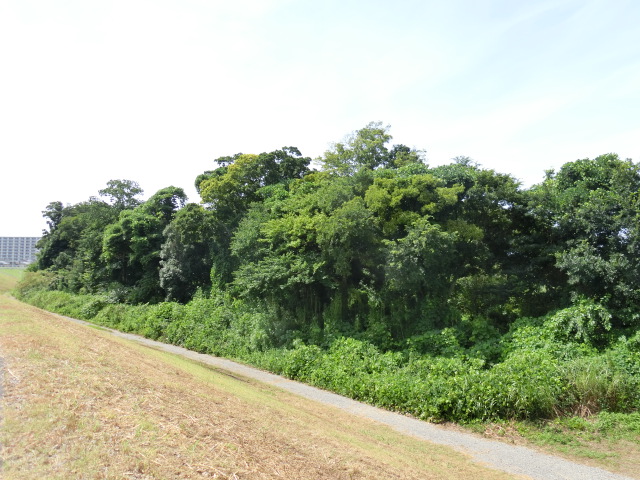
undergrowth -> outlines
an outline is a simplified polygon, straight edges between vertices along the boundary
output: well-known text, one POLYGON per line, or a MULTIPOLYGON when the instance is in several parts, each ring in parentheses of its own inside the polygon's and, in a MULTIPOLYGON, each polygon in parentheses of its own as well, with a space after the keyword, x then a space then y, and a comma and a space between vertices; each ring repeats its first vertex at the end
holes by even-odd
POLYGON ((54 312, 182 346, 192 350, 236 359, 276 373, 379 406, 435 421, 470 422, 474 421, 555 419, 562 423, 567 418, 597 418, 598 422, 587 425, 600 430, 638 432, 640 399, 640 334, 618 336, 604 348, 598 348, 584 338, 571 337, 559 320, 566 312, 541 319, 521 319, 514 323, 509 332, 489 343, 485 352, 477 345, 465 348, 459 340, 460 332, 451 328, 429 334, 436 344, 447 345, 433 352, 412 348, 410 341, 404 347, 383 351, 367 339, 325 334, 315 344, 293 331, 287 334, 294 339, 278 347, 265 315, 243 302, 226 297, 212 298, 199 295, 186 305, 169 302, 156 304, 130 305, 119 303, 105 295, 78 295, 46 289, 47 275, 29 273, 14 293, 24 301, 54 312))

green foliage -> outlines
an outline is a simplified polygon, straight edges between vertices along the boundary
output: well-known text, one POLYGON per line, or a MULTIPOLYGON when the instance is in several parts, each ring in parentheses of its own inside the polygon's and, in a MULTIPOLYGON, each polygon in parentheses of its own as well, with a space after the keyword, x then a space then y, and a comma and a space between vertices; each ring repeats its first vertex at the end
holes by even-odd
POLYGON ((105 308, 109 302, 107 298, 103 296, 95 295, 91 295, 82 305, 80 311, 80 318, 87 320, 91 320, 99 314, 101 310, 105 308))
POLYGON ((606 342, 608 333, 611 329, 611 313, 603 306, 587 299, 581 299, 572 306, 557 312, 551 316, 547 322, 547 325, 558 339, 562 341, 574 341, 594 346, 601 346, 606 342))
POLYGON ((127 209, 131 209, 137 207, 142 202, 135 198, 143 193, 143 192, 138 183, 130 180, 111 180, 107 182, 107 187, 99 191, 100 195, 109 199, 109 203, 115 207, 119 211, 127 209))
POLYGON ((456 238, 455 234, 443 231, 441 226, 433 223, 430 218, 425 216, 414 222, 406 236, 398 241, 387 241, 388 253, 388 262, 386 279, 389 289, 399 292, 403 297, 419 298, 425 295, 440 295, 451 288, 452 274, 458 266, 456 259, 456 238))
POLYGON ((324 169, 342 175, 352 175, 362 168, 373 169, 385 164, 389 158, 389 152, 385 144, 392 138, 388 131, 389 127, 383 127, 381 122, 371 122, 364 128, 346 137, 344 141, 335 143, 330 150, 325 153, 323 160, 324 169))
POLYGON ((178 209, 185 205, 186 196, 182 188, 168 187, 157 191, 150 199, 133 209, 121 211, 117 222, 109 225, 104 232, 101 257, 112 280, 131 288, 128 300, 134 303, 149 301, 159 301, 163 296, 160 288, 158 274, 160 267, 160 251, 164 239, 163 232, 172 220, 178 209))
POLYGON ((55 280, 55 275, 53 272, 45 271, 40 271, 32 272, 26 271, 14 289, 14 294, 19 298, 27 298, 32 294, 41 291, 46 291, 52 288, 55 280))
POLYGON ((467 421, 478 419, 532 418, 632 411, 640 406, 640 274, 640 166, 611 154, 569 162, 538 185, 524 190, 513 177, 480 167, 468 157, 457 157, 451 164, 429 168, 422 152, 391 143, 390 129, 374 121, 335 144, 318 161, 321 171, 309 170, 310 160, 293 147, 260 154, 240 154, 216 159, 216 168, 202 173, 195 181, 203 202, 187 204, 183 189, 168 186, 141 202, 138 183, 112 179, 96 197, 72 206, 52 201, 43 212, 49 226, 40 243, 38 260, 16 289, 16 295, 45 308, 201 351, 237 358, 372 403, 429 419, 467 421))
POLYGON ((204 204, 213 214, 214 228, 210 239, 215 253, 212 258, 219 286, 223 287, 232 280, 233 273, 237 268, 237 264, 231 253, 231 243, 235 233, 250 207, 264 198, 266 187, 278 185, 284 187, 294 180, 304 177, 309 171, 310 158, 302 156, 296 147, 284 147, 283 149, 257 155, 248 155, 238 154, 232 157, 226 157, 217 160, 220 167, 212 171, 205 172, 196 179, 196 185, 204 204))
POLYGON ((570 293, 603 302, 612 310, 614 326, 637 322, 638 316, 626 307, 630 304, 637 304, 640 299, 640 278, 637 274, 640 263, 640 251, 638 247, 638 191, 640 187, 640 167, 629 160, 622 161, 615 154, 601 155, 593 160, 585 159, 565 164, 557 174, 552 172, 541 185, 533 189, 534 213, 545 221, 545 228, 557 246, 554 254, 557 261, 556 267, 565 273, 570 293))
POLYGON ((213 213, 196 204, 188 204, 178 211, 173 219, 163 232, 164 242, 161 247, 160 256, 159 286, 166 292, 166 299, 185 302, 194 295, 198 289, 210 290, 211 284, 210 274, 213 263, 213 242, 211 242, 215 229, 215 219, 213 213))
POLYGON ((433 330, 412 336, 405 341, 408 349, 422 354, 426 354, 443 357, 454 357, 463 355, 465 351, 461 345, 456 330, 452 328, 447 328, 440 330, 433 330))
POLYGON ((596 356, 582 357, 566 363, 563 367, 566 387, 563 409, 577 416, 589 416, 602 410, 624 412, 638 406, 638 378, 632 376, 617 364, 610 355, 598 355, 596 356))
POLYGON ((164 302, 153 305, 149 305, 144 311, 141 321, 141 326, 140 333, 145 336, 154 339, 159 339, 167 330, 170 324, 174 322, 181 322, 183 318, 183 314, 184 306, 180 304, 172 302, 164 302))
POLYGON ((503 362, 494 366, 485 380, 478 386, 483 394, 482 398, 486 403, 482 406, 488 414, 479 415, 475 414, 467 418, 488 418, 492 417, 513 418, 529 418, 548 417, 554 413, 554 409, 557 405, 564 385, 557 360, 547 352, 543 351, 513 353, 503 362), (488 387, 488 391, 483 391, 488 387))

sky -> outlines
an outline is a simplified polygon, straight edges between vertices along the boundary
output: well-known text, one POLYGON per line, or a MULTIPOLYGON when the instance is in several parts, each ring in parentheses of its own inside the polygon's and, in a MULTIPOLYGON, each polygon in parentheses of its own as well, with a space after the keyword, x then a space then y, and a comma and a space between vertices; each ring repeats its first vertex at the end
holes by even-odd
POLYGON ((191 202, 201 201, 192 184, 200 173, 215 168, 215 158, 240 153, 262 153, 288 146, 298 147, 304 156, 316 158, 345 136, 376 120, 390 126, 392 141, 425 151, 428 165, 449 164, 454 156, 469 156, 483 167, 513 175, 526 188, 543 180, 546 169, 557 169, 567 162, 611 152, 640 162, 640 7, 637 0, 322 0, 0 0, 0 236, 40 236, 46 225, 41 213, 52 200, 74 205, 96 195, 112 178, 137 181, 148 196, 169 185, 184 188, 191 202))

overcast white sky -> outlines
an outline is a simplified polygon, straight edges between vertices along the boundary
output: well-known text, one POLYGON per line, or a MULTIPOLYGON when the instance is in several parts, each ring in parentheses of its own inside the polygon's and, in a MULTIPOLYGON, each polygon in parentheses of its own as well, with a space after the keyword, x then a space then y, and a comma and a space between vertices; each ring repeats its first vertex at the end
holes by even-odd
POLYGON ((197 175, 215 167, 213 160, 223 155, 269 151, 285 146, 297 146, 305 156, 319 157, 331 143, 375 120, 390 125, 394 142, 426 150, 429 165, 445 164, 458 155, 469 156, 487 168, 514 175, 526 186, 542 181, 545 170, 573 160, 613 152, 640 162, 640 3, 636 0, 265 0, 0 0, 0 236, 39 236, 45 225, 40 213, 49 202, 77 203, 95 195, 111 179, 137 180, 147 196, 168 185, 183 187, 192 201, 200 201, 192 185, 197 175))

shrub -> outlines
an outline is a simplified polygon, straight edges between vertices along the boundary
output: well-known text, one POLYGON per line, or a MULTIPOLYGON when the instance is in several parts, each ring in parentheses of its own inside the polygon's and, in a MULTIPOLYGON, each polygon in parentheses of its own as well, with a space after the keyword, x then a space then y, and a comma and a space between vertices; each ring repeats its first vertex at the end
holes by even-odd
POLYGON ((281 360, 278 371, 287 377, 302 380, 308 380, 315 377, 314 373, 318 368, 323 354, 319 346, 313 345, 296 344, 295 348, 285 351, 284 356, 280 350, 281 360))
POLYGON ((501 363, 494 366, 482 376, 480 384, 469 393, 470 398, 476 397, 477 407, 464 417, 468 419, 477 418, 518 418, 522 419, 529 418, 549 417, 555 412, 563 390, 563 380, 558 361, 549 352, 542 350, 522 350, 511 354, 501 363))
POLYGON ((48 289, 50 274, 34 274, 21 287, 31 304, 66 315, 88 319, 103 325, 156 338, 194 350, 244 360, 277 373, 380 406, 401 411, 429 420, 468 421, 506 418, 529 419, 568 414, 585 416, 600 412, 599 421, 608 420, 603 411, 622 412, 640 408, 640 333, 634 332, 630 338, 622 336, 611 348, 599 352, 595 344, 601 345, 608 334, 606 311, 594 304, 570 307, 546 318, 517 320, 499 341, 491 336, 498 333, 483 320, 454 328, 428 331, 410 338, 404 351, 383 351, 370 341, 342 336, 332 339, 325 335, 326 347, 305 344, 299 337, 300 332, 273 330, 272 313, 260 311, 246 303, 225 297, 207 298, 199 294, 187 305, 170 302, 148 305, 113 304, 107 295, 78 295, 48 289), (273 348, 272 338, 278 333, 286 335, 288 348, 273 348), (499 350, 503 361, 492 365, 486 360, 496 357, 499 350))
POLYGON ((158 339, 164 336, 169 325, 175 322, 180 323, 183 317, 184 307, 180 304, 173 302, 164 302, 147 306, 144 310, 141 328, 139 331, 144 336, 154 339, 158 339))
POLYGON ((456 329, 450 327, 440 330, 431 330, 411 337, 406 340, 406 345, 408 349, 419 353, 445 356, 450 357, 460 355, 465 351, 461 346, 458 338, 456 329))
POLYGON ((108 304, 107 299, 103 296, 97 295, 95 296, 87 296, 87 300, 81 305, 80 310, 83 319, 88 320, 92 319, 108 304))
POLYGON ((34 272, 26 271, 23 276, 17 284, 14 290, 15 297, 22 299, 27 299, 35 293, 52 289, 55 279, 55 275, 53 272, 45 271, 38 271, 34 272))
POLYGON ((142 317, 140 314, 141 307, 122 304, 107 304, 92 320, 98 324, 128 332, 140 332, 142 328, 142 317))
POLYGON ((563 375, 567 386, 564 401, 563 409, 572 415, 589 416, 602 410, 623 412, 629 410, 637 405, 638 393, 638 380, 627 372, 624 367, 616 362, 616 356, 611 353, 601 355, 577 358, 563 365, 563 375))
POLYGON ((559 340, 579 342, 594 346, 604 346, 607 340, 608 334, 612 326, 611 321, 612 315, 606 308, 590 299, 580 299, 577 303, 572 306, 559 311, 554 314, 547 320, 546 324, 559 340))

